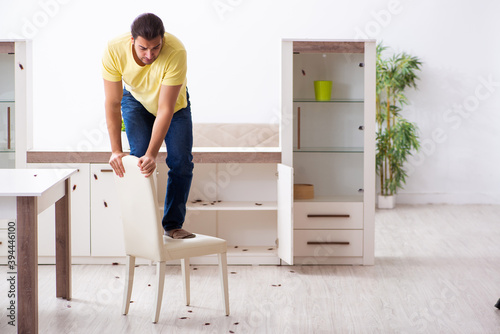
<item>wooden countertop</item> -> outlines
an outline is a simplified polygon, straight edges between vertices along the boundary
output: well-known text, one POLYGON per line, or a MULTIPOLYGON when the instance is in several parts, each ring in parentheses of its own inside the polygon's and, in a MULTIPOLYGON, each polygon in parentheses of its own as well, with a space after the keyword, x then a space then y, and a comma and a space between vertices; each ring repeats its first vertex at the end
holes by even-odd
MULTIPOLYGON (((281 163, 281 153, 278 149, 260 150, 252 148, 245 149, 215 148, 212 150, 208 148, 201 148, 199 149, 193 148, 193 163, 281 163)), ((59 151, 27 151, 27 163, 108 163, 111 153, 105 151, 83 152, 59 151)), ((167 157, 167 152, 160 152, 156 160, 163 160, 167 157)))

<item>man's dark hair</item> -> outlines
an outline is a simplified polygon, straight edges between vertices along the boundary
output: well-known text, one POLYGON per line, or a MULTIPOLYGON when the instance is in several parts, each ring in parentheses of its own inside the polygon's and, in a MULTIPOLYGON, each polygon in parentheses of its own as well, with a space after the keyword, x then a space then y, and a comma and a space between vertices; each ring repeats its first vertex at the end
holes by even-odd
POLYGON ((154 39, 159 36, 163 37, 165 31, 163 23, 161 19, 157 16, 151 13, 145 13, 138 16, 134 21, 131 26, 131 30, 132 36, 135 40, 139 36, 149 41, 154 39))

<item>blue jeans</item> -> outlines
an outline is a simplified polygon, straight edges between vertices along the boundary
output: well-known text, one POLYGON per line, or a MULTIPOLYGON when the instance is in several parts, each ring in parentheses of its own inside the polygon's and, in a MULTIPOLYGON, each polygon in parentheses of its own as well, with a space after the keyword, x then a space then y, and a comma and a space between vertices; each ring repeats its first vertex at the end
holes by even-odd
MULTIPOLYGON (((188 103, 186 107, 174 113, 169 129, 164 140, 167 148, 167 154, 166 163, 169 168, 164 207, 164 216, 162 220, 163 229, 167 230, 181 228, 184 222, 186 213, 186 205, 191 185, 193 175, 192 150, 193 141, 191 112, 189 98, 189 94, 187 94, 188 103)), ((145 154, 149 145, 152 133, 152 130, 156 117, 147 111, 142 104, 133 97, 130 92, 124 89, 121 104, 122 116, 124 121, 126 132, 130 146, 130 154, 134 156, 141 157, 145 154)))

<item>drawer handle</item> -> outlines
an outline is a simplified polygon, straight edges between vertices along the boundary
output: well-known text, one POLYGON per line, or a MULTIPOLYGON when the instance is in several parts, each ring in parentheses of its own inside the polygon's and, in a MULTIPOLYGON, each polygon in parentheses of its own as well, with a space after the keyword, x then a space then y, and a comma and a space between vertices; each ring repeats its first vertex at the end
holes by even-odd
POLYGON ((348 214, 308 214, 307 217, 310 218, 348 218, 351 216, 348 214))
POLYGON ((9 106, 7 109, 7 134, 8 132, 7 138, 8 136, 7 142, 8 144, 7 149, 10 150, 11 148, 11 111, 10 113, 11 109, 9 106))
POLYGON ((104 173, 105 172, 113 172, 113 169, 101 169, 100 171, 104 173))
POLYGON ((312 241, 308 241, 307 244, 310 245, 348 245, 351 243, 347 241, 341 241, 335 242, 337 241, 330 242, 326 242, 312 241))

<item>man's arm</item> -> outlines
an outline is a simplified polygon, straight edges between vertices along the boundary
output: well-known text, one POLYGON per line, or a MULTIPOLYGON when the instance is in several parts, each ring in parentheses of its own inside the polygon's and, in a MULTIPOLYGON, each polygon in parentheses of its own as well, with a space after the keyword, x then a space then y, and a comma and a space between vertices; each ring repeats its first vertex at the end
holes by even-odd
POLYGON ((139 159, 139 166, 143 174, 150 176, 156 167, 156 158, 163 141, 168 131, 174 112, 176 102, 182 85, 170 86, 162 85, 160 91, 157 115, 153 127, 151 139, 147 151, 145 155, 139 159))
POLYGON ((111 144, 112 154, 110 158, 109 163, 117 175, 121 177, 125 171, 121 159, 125 155, 122 150, 121 135, 121 125, 122 121, 121 110, 121 101, 123 93, 121 81, 115 82, 104 80, 105 98, 105 109, 107 126, 111 144))

